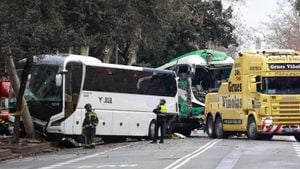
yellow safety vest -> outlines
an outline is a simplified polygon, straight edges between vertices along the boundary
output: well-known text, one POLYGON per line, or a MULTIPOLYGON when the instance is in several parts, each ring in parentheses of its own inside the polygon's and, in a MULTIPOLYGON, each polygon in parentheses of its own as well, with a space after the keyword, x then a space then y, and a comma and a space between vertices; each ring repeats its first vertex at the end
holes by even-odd
POLYGON ((164 105, 160 105, 160 112, 163 113, 167 113, 167 107, 164 103, 164 105))

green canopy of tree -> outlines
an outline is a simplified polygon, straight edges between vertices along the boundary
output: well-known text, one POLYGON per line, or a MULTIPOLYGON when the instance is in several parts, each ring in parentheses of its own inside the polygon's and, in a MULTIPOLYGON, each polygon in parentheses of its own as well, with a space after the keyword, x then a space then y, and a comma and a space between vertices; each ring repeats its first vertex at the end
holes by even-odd
MULTIPOLYGON (((90 55, 97 57, 106 62, 116 62, 115 56, 119 56, 118 64, 140 64, 152 66, 160 65, 172 58, 195 49, 210 48, 217 46, 227 47, 230 45, 238 45, 232 31, 236 28, 230 22, 232 15, 232 8, 224 9, 222 1, 216 0, 209 1, 189 0, 182 1, 178 0, 118 0, 114 1, 108 0, 24 0, 2 0, 0 6, 0 45, 1 49, 9 47, 12 51, 13 55, 16 60, 29 56, 45 53, 62 52, 69 52, 70 47, 74 49, 74 53, 78 53, 80 47, 84 46, 90 48, 90 55)), ((0 63, 3 71, 3 62, 1 58, 0 63)))

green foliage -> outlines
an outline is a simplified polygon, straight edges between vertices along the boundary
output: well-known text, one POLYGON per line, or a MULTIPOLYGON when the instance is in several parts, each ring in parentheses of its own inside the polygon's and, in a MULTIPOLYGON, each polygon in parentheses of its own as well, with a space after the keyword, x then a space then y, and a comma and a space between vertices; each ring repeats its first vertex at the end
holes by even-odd
POLYGON ((0 14, 1 21, 0 26, 1 33, 0 38, 0 43, 1 47, 10 47, 15 53, 13 54, 21 54, 30 50, 35 54, 43 53, 45 51, 49 52, 49 51, 57 48, 64 44, 61 41, 64 29, 63 25, 58 14, 56 6, 60 1, 58 0, 49 1, 29 0, 17 1, 19 0, 3 0, 1 7, 3 7, 1 11, 5 8, 5 12, 1 12, 0 14))
POLYGON ((60 7, 60 14, 64 23, 66 32, 67 38, 70 43, 69 45, 74 47, 87 46, 95 46, 102 33, 101 31, 104 30, 103 22, 104 12, 104 6, 101 0, 62 0, 62 4, 60 7))
MULTIPOLYGON (((167 10, 168 14, 164 24, 166 25, 167 29, 163 30, 163 35, 160 36, 164 39, 163 44, 158 44, 155 49, 161 49, 150 52, 151 59, 148 57, 144 57, 144 62, 150 62, 154 66, 158 66, 163 64, 175 57, 194 50, 208 48, 209 43, 219 46, 227 47, 230 45, 237 45, 236 38, 233 34, 234 26, 229 22, 232 17, 232 10, 230 7, 227 9, 223 9, 222 1, 207 1, 191 0, 181 1, 177 0, 167 10)), ((148 54, 150 50, 146 50, 148 54)), ((143 57, 145 54, 141 54, 143 57)))
POLYGON ((228 47, 230 45, 236 45, 236 40, 232 33, 234 26, 229 22, 232 16, 232 8, 223 9, 222 1, 175 0, 106 0, 23 0, 2 0, 0 4, 0 48, 9 47, 13 50, 13 55, 15 59, 23 58, 27 55, 57 52, 55 51, 66 52, 70 46, 77 48, 84 46, 88 46, 96 49, 93 56, 101 55, 100 49, 107 46, 113 50, 117 44, 120 49, 121 63, 125 64, 129 52, 129 48, 135 45, 134 49, 138 51, 137 56, 137 62, 148 65, 156 66, 161 65, 168 61, 172 58, 192 50, 206 48, 208 43, 212 43, 218 46, 228 47))

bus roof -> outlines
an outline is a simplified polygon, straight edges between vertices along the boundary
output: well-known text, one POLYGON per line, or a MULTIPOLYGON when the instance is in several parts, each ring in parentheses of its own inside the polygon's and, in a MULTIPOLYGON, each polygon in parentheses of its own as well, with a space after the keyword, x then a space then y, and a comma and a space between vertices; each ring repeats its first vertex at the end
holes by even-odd
POLYGON ((173 59, 168 63, 159 67, 159 69, 164 69, 172 66, 176 64, 184 64, 193 65, 191 64, 200 65, 204 65, 202 66, 209 65, 230 65, 234 63, 234 62, 233 58, 227 55, 223 52, 212 50, 196 50, 177 57, 173 59))
POLYGON ((199 55, 202 59, 206 60, 207 55, 211 55, 211 61, 222 61, 226 60, 229 56, 226 55, 226 53, 218 51, 212 50, 195 50, 197 51, 193 51, 177 57, 171 60, 171 61, 175 61, 188 57, 199 57, 199 55))
MULTIPOLYGON (((80 55, 68 54, 44 54, 46 55, 42 55, 34 56, 34 60, 35 64, 40 64, 38 65, 46 64, 55 65, 59 65, 64 66, 62 65, 66 62, 64 61, 79 61, 83 63, 103 63, 98 59, 93 57, 80 55)), ((26 58, 19 61, 20 65, 25 64, 26 60, 26 58)))
POLYGON ((106 63, 89 63, 84 65, 92 66, 96 66, 109 68, 122 69, 133 70, 140 71, 151 72, 164 73, 175 74, 175 72, 174 71, 166 70, 159 69, 146 67, 142 67, 127 65, 114 64, 106 63))
MULTIPOLYGON (((90 66, 95 66, 111 68, 115 68, 133 70, 151 72, 164 73, 175 74, 175 72, 169 70, 155 69, 157 68, 142 67, 126 65, 115 64, 105 63, 102 62, 98 59, 93 57, 80 55, 68 54, 49 54, 45 55, 40 55, 36 57, 34 57, 34 60, 35 64, 40 65, 46 64, 51 65, 57 65, 61 67, 66 66, 67 63, 71 61, 76 61, 80 62, 85 65, 90 66)), ((22 59, 19 63, 22 65, 25 64, 26 59, 22 59)))

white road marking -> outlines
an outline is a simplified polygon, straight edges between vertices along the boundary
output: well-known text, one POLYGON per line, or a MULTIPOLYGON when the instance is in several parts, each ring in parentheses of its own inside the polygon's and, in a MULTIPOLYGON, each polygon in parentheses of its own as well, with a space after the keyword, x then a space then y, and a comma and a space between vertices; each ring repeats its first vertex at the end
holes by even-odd
POLYGON ((294 143, 293 146, 296 153, 299 158, 300 156, 300 143, 296 142, 298 143, 294 143))
POLYGON ((124 168, 122 167, 136 167, 138 165, 136 164, 123 164, 118 167, 124 168))
POLYGON ((211 141, 206 144, 195 151, 177 160, 168 166, 163 169, 176 169, 180 167, 185 164, 192 159, 201 154, 207 150, 212 147, 217 143, 221 141, 221 139, 215 139, 211 141))
POLYGON ((91 166, 94 168, 122 168, 131 167, 135 167, 138 165, 136 164, 125 164, 115 165, 112 164, 108 165, 100 165, 96 167, 91 166))
POLYGON ((82 169, 91 168, 94 166, 80 166, 76 168, 82 169))
POLYGON ((39 168, 37 169, 51 169, 59 167, 70 164, 80 161, 96 157, 100 155, 102 155, 108 152, 114 151, 119 149, 131 146, 132 145, 124 145, 126 146, 122 146, 107 150, 103 152, 99 153, 92 154, 90 155, 77 158, 67 161, 63 162, 48 166, 39 168))
POLYGON ((243 148, 240 147, 236 148, 222 160, 216 168, 217 169, 230 169, 234 168, 234 167, 240 158, 242 154, 242 149, 243 148))
POLYGON ((115 165, 102 165, 100 166, 95 167, 97 168, 114 168, 118 166, 115 165))

